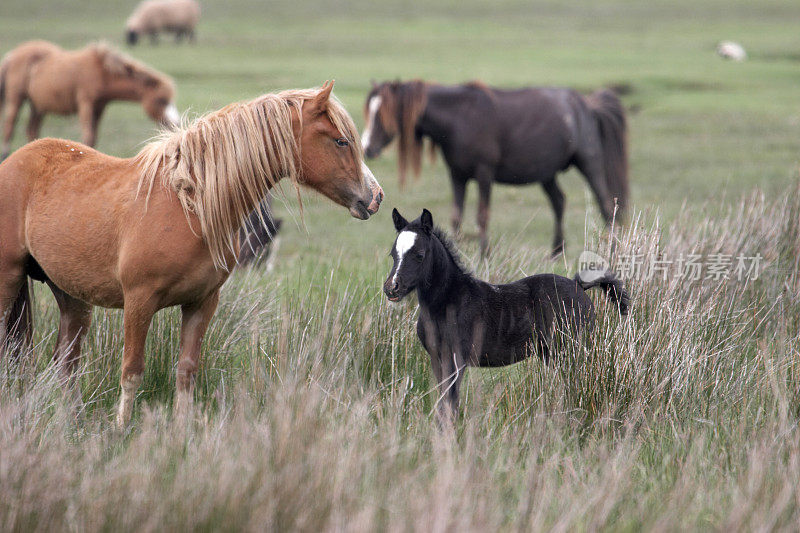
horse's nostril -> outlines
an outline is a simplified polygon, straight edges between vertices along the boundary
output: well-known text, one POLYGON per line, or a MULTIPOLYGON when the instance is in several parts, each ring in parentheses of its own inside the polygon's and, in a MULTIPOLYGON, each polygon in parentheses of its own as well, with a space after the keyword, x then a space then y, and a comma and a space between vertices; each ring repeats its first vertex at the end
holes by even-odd
POLYGON ((396 281, 392 283, 392 289, 393 291, 397 291, 399 287, 399 285, 396 281))

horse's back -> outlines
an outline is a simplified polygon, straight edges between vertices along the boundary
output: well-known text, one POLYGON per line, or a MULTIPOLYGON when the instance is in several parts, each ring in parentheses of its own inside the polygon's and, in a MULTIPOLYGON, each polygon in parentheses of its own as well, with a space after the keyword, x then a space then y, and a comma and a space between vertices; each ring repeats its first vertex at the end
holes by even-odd
POLYGON ((576 281, 556 274, 539 274, 520 280, 528 289, 531 302, 538 315, 546 319, 550 317, 557 321, 563 321, 578 328, 592 325, 594 320, 594 307, 592 301, 576 281))
POLYGON ((497 175, 497 182, 513 184, 548 180, 569 166, 578 147, 577 141, 579 121, 575 114, 580 111, 579 94, 570 89, 537 87, 509 90, 495 89, 497 116, 502 137, 502 154, 497 175))
POLYGON ((62 51, 60 47, 47 41, 39 40, 25 42, 8 52, 2 59, 2 71, 4 90, 7 98, 24 99, 27 95, 31 72, 36 64, 53 54, 62 51))

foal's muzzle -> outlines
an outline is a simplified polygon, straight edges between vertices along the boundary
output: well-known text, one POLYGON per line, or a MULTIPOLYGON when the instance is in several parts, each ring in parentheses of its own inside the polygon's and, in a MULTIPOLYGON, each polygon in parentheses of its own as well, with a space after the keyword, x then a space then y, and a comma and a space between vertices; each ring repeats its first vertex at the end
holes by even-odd
POLYGON ((386 280, 383 286, 384 293, 390 301, 396 302, 401 300, 407 293, 396 280, 390 278, 386 280))

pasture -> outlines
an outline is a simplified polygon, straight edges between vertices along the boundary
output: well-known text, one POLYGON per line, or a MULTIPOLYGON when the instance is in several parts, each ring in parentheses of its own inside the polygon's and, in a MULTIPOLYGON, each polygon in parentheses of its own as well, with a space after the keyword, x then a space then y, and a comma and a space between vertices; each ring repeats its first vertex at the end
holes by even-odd
MULTIPOLYGON (((147 342, 146 369, 130 429, 120 434, 113 427, 122 349, 122 313, 97 309, 86 343, 79 377, 85 410, 76 421, 49 362, 59 320, 55 303, 41 283, 36 286, 35 353, 18 364, 0 360, 0 528, 7 530, 62 529, 130 529, 479 530, 795 529, 800 519, 800 333, 800 191, 798 187, 800 47, 800 6, 788 1, 631 2, 413 1, 204 2, 195 45, 123 45, 125 19, 134 5, 120 1, 4 0, 0 6, 0 53, 27 39, 44 38, 71 49, 102 38, 176 79, 178 108, 191 116, 269 91, 321 85, 327 78, 360 127, 370 79, 422 78, 451 84, 477 78, 496 86, 563 85, 589 91, 604 85, 622 86, 629 117, 631 221, 610 239, 583 179, 573 170, 559 178, 566 197, 566 255, 551 262, 552 214, 540 187, 493 188, 489 259, 480 260, 474 224, 476 189, 470 185, 460 248, 477 275, 494 283, 550 270, 571 277, 583 248, 608 256, 612 239, 616 254, 674 258, 691 254, 762 257, 759 279, 633 279, 628 285, 634 299, 630 317, 622 322, 602 304, 593 344, 570 348, 550 367, 534 359, 500 370, 470 370, 462 388, 463 415, 454 438, 439 433, 432 413, 437 399, 429 362, 414 333, 415 301, 390 306, 381 292, 394 235, 391 207, 415 218, 425 206, 445 228, 450 214, 449 181, 442 161, 424 164, 422 179, 399 192, 394 149, 368 163, 387 194, 381 211, 365 223, 313 193, 302 193, 303 215, 288 182, 273 205, 284 222, 274 271, 237 271, 228 282, 205 341, 193 419, 184 427, 173 423, 171 412, 180 315, 172 309, 157 314, 147 342), (750 56, 743 64, 723 61, 713 53, 718 40, 741 41, 750 56)), ((100 126, 97 149, 124 158, 135 154, 156 129, 137 104, 110 104, 100 126)), ((47 116, 42 135, 78 139, 77 119, 47 116)), ((24 127, 18 129, 13 148, 21 146, 24 127)))

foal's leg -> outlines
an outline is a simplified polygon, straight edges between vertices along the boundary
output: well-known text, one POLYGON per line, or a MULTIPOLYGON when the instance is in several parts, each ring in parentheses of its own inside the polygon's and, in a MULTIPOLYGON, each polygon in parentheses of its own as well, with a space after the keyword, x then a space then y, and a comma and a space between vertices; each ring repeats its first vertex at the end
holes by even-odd
POLYGON ((199 304, 182 306, 181 349, 176 374, 176 387, 174 407, 176 414, 182 414, 187 412, 192 402, 195 375, 198 368, 201 351, 201 346, 204 335, 216 309, 219 298, 219 292, 215 291, 199 304))
POLYGON ((554 212, 555 220, 555 227, 552 254, 554 258, 563 252, 564 243, 563 230, 563 218, 565 202, 565 198, 562 191, 554 178, 542 184, 545 192, 549 199, 554 212))
POLYGON ((141 384, 144 370, 144 350, 146 338, 152 318, 158 309, 150 295, 125 294, 124 321, 124 340, 123 359, 121 377, 121 395, 117 418, 117 423, 120 428, 124 427, 130 420, 136 392, 141 384))
POLYGON ((27 128, 27 134, 28 142, 31 142, 39 137, 44 114, 36 110, 32 102, 30 105, 30 113, 27 128))
POLYGON ((452 428, 458 418, 459 408, 460 387, 466 367, 464 358, 457 353, 442 353, 436 356, 431 356, 434 372, 438 383, 440 394, 437 407, 437 419, 441 428, 452 428))
POLYGON ((0 154, 0 161, 8 157, 10 150, 10 145, 17 119, 20 106, 22 105, 23 101, 13 95, 9 94, 7 89, 6 99, 4 109, 3 139, 2 150, 2 154, 0 154))
POLYGON ((60 323, 57 344, 52 358, 60 365, 65 384, 73 376, 79 362, 82 342, 89 328, 91 321, 92 306, 67 294, 50 281, 46 282, 53 293, 60 311, 60 323))

